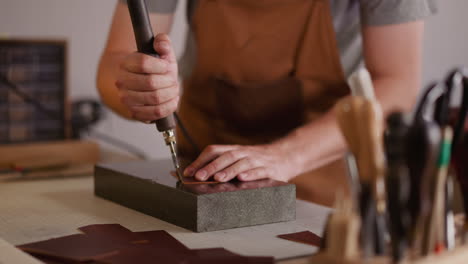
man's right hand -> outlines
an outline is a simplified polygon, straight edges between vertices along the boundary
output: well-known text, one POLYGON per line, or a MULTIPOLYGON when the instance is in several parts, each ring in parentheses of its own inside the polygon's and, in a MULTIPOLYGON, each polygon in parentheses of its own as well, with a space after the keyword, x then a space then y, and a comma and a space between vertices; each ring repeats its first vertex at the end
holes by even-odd
POLYGON ((119 96, 121 101, 130 111, 134 119, 145 122, 157 120, 168 116, 176 111, 179 99, 180 90, 178 79, 178 70, 176 57, 169 38, 166 34, 160 34, 155 37, 154 48, 160 56, 160 58, 155 57, 136 52, 129 55, 121 63, 117 78, 116 85, 119 90, 119 96))

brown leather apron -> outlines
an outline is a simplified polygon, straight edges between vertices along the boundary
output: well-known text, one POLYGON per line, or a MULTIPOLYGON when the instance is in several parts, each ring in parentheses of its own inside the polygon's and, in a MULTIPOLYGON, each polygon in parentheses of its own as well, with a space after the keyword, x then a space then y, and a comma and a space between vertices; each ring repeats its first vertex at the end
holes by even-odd
MULTIPOLYGON (((192 25, 197 46, 195 67, 191 77, 185 80, 179 111, 180 118, 198 146, 202 149, 211 144, 241 144, 250 145, 267 143, 284 136, 296 128, 319 117, 331 108, 338 99, 346 95, 348 91, 340 61, 330 11, 329 0, 199 0, 193 18, 192 25)), ((293 181, 297 186, 298 198, 315 201, 324 204, 330 204, 338 184, 344 185, 345 181, 342 165, 336 163, 328 168, 296 177, 293 181)), ((182 156, 194 158, 198 155, 184 136, 178 133, 179 150, 182 156)))

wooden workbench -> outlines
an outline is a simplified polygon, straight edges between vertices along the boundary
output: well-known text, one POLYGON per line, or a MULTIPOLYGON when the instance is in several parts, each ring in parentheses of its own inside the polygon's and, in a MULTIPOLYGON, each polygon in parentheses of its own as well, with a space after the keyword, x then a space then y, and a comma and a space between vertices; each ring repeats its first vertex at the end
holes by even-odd
POLYGON ((7 182, 0 182, 0 238, 6 241, 0 249, 0 263, 8 263, 5 257, 9 254, 11 259, 15 253, 8 253, 6 243, 16 245, 77 233, 77 227, 93 224, 118 223, 134 231, 155 230, 166 230, 190 248, 223 247, 234 252, 245 255, 274 256, 280 263, 295 264, 306 263, 307 256, 313 254, 317 248, 276 238, 276 235, 307 230, 321 234, 325 220, 330 210, 324 207, 303 201, 297 201, 297 217, 296 221, 204 233, 195 233, 97 197, 93 193, 93 182, 92 177, 81 177, 81 178, 7 182))

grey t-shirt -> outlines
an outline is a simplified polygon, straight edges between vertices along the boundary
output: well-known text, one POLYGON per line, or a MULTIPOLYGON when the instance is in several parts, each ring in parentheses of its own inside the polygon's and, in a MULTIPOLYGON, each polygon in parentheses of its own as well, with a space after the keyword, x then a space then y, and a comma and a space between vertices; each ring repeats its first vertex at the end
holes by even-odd
MULTIPOLYGON (((349 75, 362 65, 362 48, 361 25, 372 26, 377 26, 403 23, 422 19, 436 12, 435 0, 330 0, 333 20, 338 46, 340 52, 342 65, 346 75, 349 75)), ((195 42, 190 32, 187 38, 186 49, 180 63, 180 70, 183 77, 188 76, 190 73, 195 61, 195 42)), ((173 13, 177 7, 178 0, 146 0, 146 1, 151 12, 166 13, 173 13)), ((192 12, 196 5, 197 0, 188 0, 189 14, 192 12)))

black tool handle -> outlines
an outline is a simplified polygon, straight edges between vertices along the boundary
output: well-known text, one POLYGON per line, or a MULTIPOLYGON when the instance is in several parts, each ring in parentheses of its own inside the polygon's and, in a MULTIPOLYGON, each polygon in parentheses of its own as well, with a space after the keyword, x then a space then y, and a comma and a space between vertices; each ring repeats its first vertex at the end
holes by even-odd
MULTIPOLYGON (((149 17, 148 12, 147 6, 145 0, 127 0, 128 7, 132 23, 137 46, 138 51, 145 54, 154 56, 159 58, 159 54, 155 51, 153 46, 154 40, 154 36, 149 17)), ((157 129, 161 132, 169 130, 174 129, 176 125, 175 123, 174 114, 172 114, 167 117, 155 121, 157 129)))

